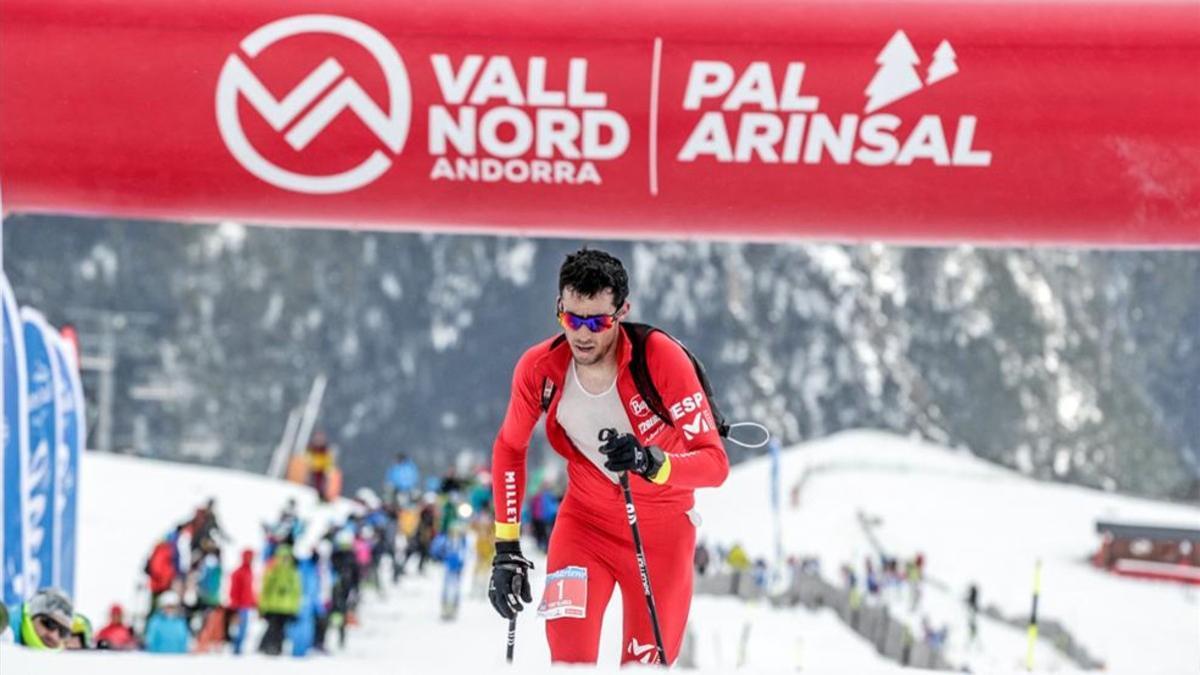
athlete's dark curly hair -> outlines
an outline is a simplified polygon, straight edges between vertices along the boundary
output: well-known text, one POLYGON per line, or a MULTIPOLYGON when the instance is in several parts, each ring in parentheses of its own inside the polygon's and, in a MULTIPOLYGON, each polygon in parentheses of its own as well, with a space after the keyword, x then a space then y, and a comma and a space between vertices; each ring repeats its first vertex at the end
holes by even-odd
POLYGON ((559 292, 560 296, 564 288, 569 287, 582 296, 593 297, 608 289, 612 290, 614 298, 614 305, 620 309, 629 295, 628 276, 620 260, 605 251, 585 248, 568 255, 560 268, 559 281, 559 292))

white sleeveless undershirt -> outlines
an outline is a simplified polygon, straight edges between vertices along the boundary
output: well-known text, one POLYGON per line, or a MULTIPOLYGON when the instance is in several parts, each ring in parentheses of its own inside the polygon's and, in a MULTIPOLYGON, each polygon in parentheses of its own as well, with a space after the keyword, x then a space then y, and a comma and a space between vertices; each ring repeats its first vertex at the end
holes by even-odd
POLYGON ((632 428, 618 393, 615 380, 605 392, 596 395, 588 392, 580 384, 573 359, 566 374, 562 393, 557 410, 556 418, 576 447, 605 475, 616 484, 618 476, 604 468, 604 455, 598 450, 602 444, 599 438, 600 430, 607 428, 615 428, 619 434, 632 432, 632 428))

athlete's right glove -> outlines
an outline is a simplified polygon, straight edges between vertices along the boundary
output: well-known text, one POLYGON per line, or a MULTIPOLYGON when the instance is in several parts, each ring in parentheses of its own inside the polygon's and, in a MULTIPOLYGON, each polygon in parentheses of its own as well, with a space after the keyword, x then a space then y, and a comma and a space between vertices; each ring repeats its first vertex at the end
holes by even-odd
POLYGON ((614 433, 606 434, 607 439, 599 449, 606 459, 604 466, 610 471, 616 472, 627 471, 640 475, 648 480, 653 481, 666 462, 662 449, 654 446, 644 447, 633 434, 626 433, 618 435, 614 433))
POLYGON ((489 588, 489 600, 498 613, 504 618, 512 619, 524 608, 521 601, 527 604, 532 603, 532 592, 527 572, 535 567, 532 562, 522 556, 519 541, 497 541, 496 552, 493 559, 493 568, 489 588))

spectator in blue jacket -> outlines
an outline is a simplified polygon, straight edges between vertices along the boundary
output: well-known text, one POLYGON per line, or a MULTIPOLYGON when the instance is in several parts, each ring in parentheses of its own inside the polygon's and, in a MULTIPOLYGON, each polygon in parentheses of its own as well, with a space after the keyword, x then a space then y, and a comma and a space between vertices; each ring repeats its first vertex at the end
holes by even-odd
POLYGON ((297 567, 300 577, 301 595, 300 608, 295 620, 288 627, 288 634, 293 650, 293 656, 298 657, 306 656, 309 650, 315 647, 319 649, 324 646, 317 643, 316 638, 319 624, 325 618, 326 608, 322 590, 322 574, 319 555, 315 550, 310 552, 304 548, 299 554, 297 567))
POLYGON ((189 634, 187 623, 181 608, 178 594, 174 591, 166 591, 159 597, 158 608, 148 621, 145 636, 146 651, 163 654, 187 654, 189 634))
POLYGON ((418 487, 420 480, 420 472, 415 462, 404 453, 399 453, 396 461, 389 469, 387 476, 387 489, 392 492, 393 504, 396 496, 403 495, 409 495, 418 487))
POLYGON ((445 573, 441 600, 442 604, 441 619, 448 621, 455 620, 459 609, 461 594, 461 578, 466 559, 467 545, 465 526, 461 521, 456 521, 450 525, 449 530, 436 536, 431 545, 431 556, 444 563, 445 573))

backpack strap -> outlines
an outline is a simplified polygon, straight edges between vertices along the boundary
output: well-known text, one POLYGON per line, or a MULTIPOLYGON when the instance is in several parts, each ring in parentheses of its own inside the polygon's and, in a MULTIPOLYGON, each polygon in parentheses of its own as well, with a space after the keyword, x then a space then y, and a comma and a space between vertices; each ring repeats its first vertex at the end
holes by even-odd
POLYGON ((681 346, 691 362, 712 410, 719 434, 723 438, 728 437, 730 426, 718 408, 710 382, 702 365, 689 349, 668 333, 660 329, 646 324, 624 322, 620 323, 631 343, 631 356, 630 369, 636 388, 651 411, 669 426, 675 427, 659 392, 650 375, 646 357, 645 343, 653 332, 660 332, 681 346))
MULTIPOLYGON (((556 391, 556 384, 548 377, 544 377, 540 405, 542 413, 548 412, 556 391)), ((550 351, 554 350, 567 340, 565 336, 560 334, 551 344, 550 351)))
POLYGON ((631 356, 629 364, 630 375, 634 378, 634 385, 651 412, 669 426, 674 426, 666 407, 650 373, 650 369, 646 361, 646 342, 651 334, 657 332, 667 336, 687 354, 701 387, 708 398, 708 405, 713 411, 713 418, 716 423, 716 431, 723 438, 730 436, 730 426, 716 403, 716 399, 703 366, 690 349, 665 330, 642 323, 622 322, 626 334, 629 338, 631 349, 631 356))
POLYGON ((622 321, 621 325, 631 343, 631 352, 630 371, 637 390, 651 411, 665 423, 669 426, 674 426, 663 402, 660 393, 650 377, 646 356, 645 344, 650 334, 660 329, 645 324, 622 321))

